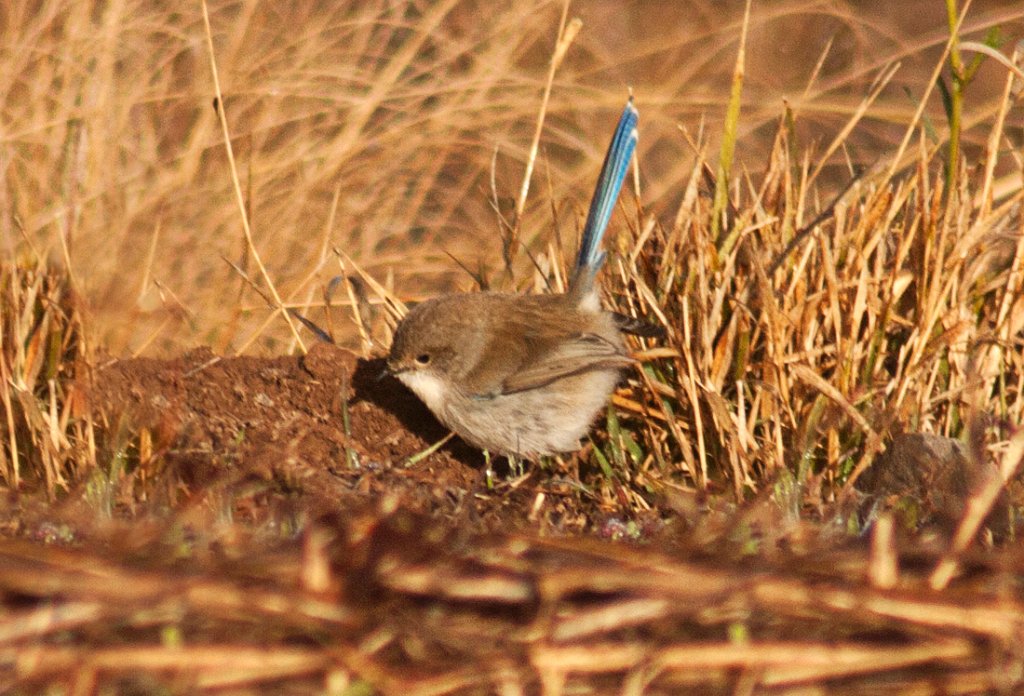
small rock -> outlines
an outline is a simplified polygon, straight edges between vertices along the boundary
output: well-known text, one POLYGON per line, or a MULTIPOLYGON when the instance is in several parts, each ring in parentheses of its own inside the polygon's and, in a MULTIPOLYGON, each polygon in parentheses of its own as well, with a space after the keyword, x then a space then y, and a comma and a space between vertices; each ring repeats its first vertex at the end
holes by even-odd
MULTIPOLYGON (((988 476, 996 473, 994 465, 988 461, 978 461, 962 441, 927 433, 904 433, 896 436, 888 447, 856 483, 858 490, 867 495, 865 510, 883 507, 894 510, 906 530, 919 531, 927 527, 945 534, 952 534, 961 518, 967 501, 972 493, 988 476)), ((989 516, 988 524, 995 533, 1005 532, 1007 525, 1007 498, 1004 492, 989 516)))

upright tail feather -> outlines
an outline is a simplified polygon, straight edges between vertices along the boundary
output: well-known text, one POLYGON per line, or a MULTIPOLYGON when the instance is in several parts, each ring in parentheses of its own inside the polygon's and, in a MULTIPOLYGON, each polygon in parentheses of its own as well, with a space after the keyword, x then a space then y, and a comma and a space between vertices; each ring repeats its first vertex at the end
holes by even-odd
POLYGON ((604 161, 585 224, 575 268, 570 284, 570 292, 582 301, 592 290, 594 278, 606 255, 601 249, 601 242, 622 186, 638 137, 637 129, 638 113, 630 97, 621 116, 604 161))

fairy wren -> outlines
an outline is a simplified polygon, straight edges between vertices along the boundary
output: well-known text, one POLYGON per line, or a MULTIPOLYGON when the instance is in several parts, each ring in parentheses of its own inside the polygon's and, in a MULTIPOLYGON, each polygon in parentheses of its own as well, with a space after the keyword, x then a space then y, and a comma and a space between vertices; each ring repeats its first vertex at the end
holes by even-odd
POLYGON ((638 114, 630 98, 621 117, 605 159, 583 231, 580 250, 566 294, 526 295, 486 292, 447 295, 417 304, 397 326, 387 363, 389 371, 417 395, 442 423, 472 444, 491 453, 528 458, 575 450, 619 381, 622 368, 631 363, 621 332, 629 329, 629 319, 602 309, 594 279, 606 255, 599 248, 636 145, 638 114))

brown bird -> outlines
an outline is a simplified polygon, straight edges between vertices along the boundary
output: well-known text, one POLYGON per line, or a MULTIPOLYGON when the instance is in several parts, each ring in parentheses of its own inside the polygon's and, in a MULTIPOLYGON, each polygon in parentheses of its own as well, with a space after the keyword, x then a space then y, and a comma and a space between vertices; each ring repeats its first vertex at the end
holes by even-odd
POLYGON ((398 325, 388 360, 388 370, 417 395, 440 421, 470 443, 492 453, 527 458, 575 450, 619 381, 622 368, 631 363, 621 331, 638 332, 634 321, 603 309, 593 280, 604 259, 600 244, 636 145, 638 113, 629 99, 605 159, 586 223, 576 264, 567 294, 527 295, 486 292, 442 296, 416 305, 398 325))

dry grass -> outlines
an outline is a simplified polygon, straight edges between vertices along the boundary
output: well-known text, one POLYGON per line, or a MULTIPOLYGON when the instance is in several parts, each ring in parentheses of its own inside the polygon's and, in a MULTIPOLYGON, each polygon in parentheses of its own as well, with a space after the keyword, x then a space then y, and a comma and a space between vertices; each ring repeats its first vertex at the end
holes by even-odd
MULTIPOLYGON (((24 598, 60 597, 51 603, 9 610, 0 624, 0 661, 19 667, 1 682, 13 693, 32 693, 48 684, 81 694, 100 688, 137 691, 272 693, 503 694, 619 693, 643 694, 764 692, 826 684, 837 693, 936 693, 996 693, 1020 684, 1022 660, 1018 641, 1024 622, 1024 604, 1005 589, 1015 581, 1005 565, 977 557, 955 592, 931 593, 919 572, 932 560, 922 555, 900 558, 898 591, 872 587, 860 552, 835 550, 813 555, 723 563, 706 555, 564 540, 513 537, 473 543, 404 513, 351 512, 307 528, 299 551, 293 542, 254 561, 244 551, 253 540, 236 536, 204 551, 207 540, 192 538, 187 562, 150 560, 146 569, 125 565, 120 554, 74 552, 8 542, 0 544, 0 584, 24 598)), ((114 544, 123 555, 131 544, 151 558, 182 558, 180 540, 126 528, 114 544)), ((720 559, 737 550, 727 545, 718 549, 720 559)), ((1016 553, 1002 560, 1021 567, 1016 553)))
MULTIPOLYGON (((394 302, 481 283, 536 290, 559 285, 614 116, 632 85, 641 114, 638 174, 613 221, 605 283, 607 304, 664 325, 668 341, 634 345, 643 362, 620 392, 587 457, 601 473, 597 493, 619 509, 671 508, 684 520, 695 498, 711 510, 682 545, 663 554, 514 537, 485 546, 456 536, 449 547, 386 506, 344 523, 329 518, 304 530, 304 548, 269 551, 247 566, 248 532, 237 528, 202 553, 146 528, 135 537, 106 539, 110 553, 0 544, 0 588, 8 599, 0 616, 0 687, 28 692, 48 683, 82 694, 103 686, 157 688, 131 671, 159 674, 174 689, 324 688, 335 693, 569 692, 673 693, 686 686, 741 693, 827 683, 862 692, 928 693, 936 670, 950 693, 1011 689, 1021 681, 1022 605, 1013 581, 1022 566, 1014 546, 995 556, 966 557, 985 512, 1020 463, 1023 373, 1024 233, 1019 88, 1007 67, 988 59, 961 89, 955 148, 934 75, 949 75, 949 23, 941 3, 920 1, 897 18, 849 4, 791 1, 752 6, 744 58, 738 62, 742 5, 580 3, 583 26, 554 72, 549 66, 564 5, 547 3, 302 3, 213 4, 209 19, 225 120, 219 121, 200 5, 42 1, 0 7, 0 238, 10 260, 0 273, 3 446, 0 477, 7 492, 36 488, 55 498, 97 471, 97 433, 73 384, 98 347, 117 353, 166 353, 200 342, 222 352, 295 350, 300 342, 251 284, 333 330, 341 342, 386 344, 386 330, 337 305, 360 304, 359 292, 335 298, 331 317, 318 307, 324 286, 340 271, 365 273, 364 303, 394 302), (973 457, 999 462, 998 476, 980 486, 946 553, 899 555, 884 516, 869 551, 829 549, 835 528, 859 528, 852 486, 894 432, 925 431, 971 440, 973 457), (539 111, 545 115, 530 195, 517 204, 539 111), (225 156, 221 125, 230 132, 238 188, 225 156), (507 274, 501 248, 512 228, 518 235, 507 274), (162 559, 177 547, 192 573, 162 559), (266 277, 254 271, 252 248, 266 261, 266 277), (138 571, 118 565, 117 551, 138 561, 138 571), (730 110, 728 85, 743 72, 730 110), (736 148, 732 169, 716 154, 736 148), (409 549, 436 550, 434 562, 409 549)), ((1010 32, 1024 17, 1018 3, 978 3, 961 19, 960 38, 978 41, 996 25, 1010 32)))
MULTIPOLYGON (((787 469, 830 501, 866 467, 890 431, 921 430, 957 437, 970 415, 983 419, 993 441, 1002 441, 1021 420, 1021 366, 1018 336, 1024 321, 1020 186, 1006 200, 990 201, 995 160, 1007 154, 993 146, 956 191, 944 190, 939 145, 915 136, 917 122, 907 130, 913 164, 900 176, 900 152, 883 156, 876 167, 863 174, 848 173, 854 185, 830 202, 814 192, 811 161, 793 159, 794 136, 789 115, 782 119, 772 152, 758 179, 744 176, 734 184, 727 224, 717 239, 708 220, 714 208, 700 192, 709 165, 696 165, 671 226, 641 212, 630 215, 631 238, 621 239, 621 254, 611 273, 611 294, 622 309, 656 317, 670 333, 669 345, 678 355, 649 360, 624 405, 642 417, 632 433, 645 457, 628 467, 633 476, 664 469, 666 462, 680 462, 700 488, 725 475, 741 500, 787 469)), ((1004 143, 1003 120, 997 119, 988 142, 1004 143)))
POLYGON ((1 394, 4 417, 4 447, 0 455, 0 480, 6 490, 16 491, 27 485, 43 484, 42 488, 50 495, 68 488, 68 481, 95 469, 95 452, 89 447, 91 427, 84 415, 82 396, 75 389, 76 372, 84 367, 88 361, 81 316, 77 310, 68 274, 41 266, 16 263, 0 266, 0 373, 4 386, 1 394))
MULTIPOLYGON (((286 16, 273 2, 212 6, 211 23, 226 114, 255 242, 286 302, 305 306, 339 270, 335 259, 321 250, 338 247, 405 298, 473 284, 444 251, 473 267, 500 268, 500 229, 488 197, 492 173, 500 199, 517 197, 562 7, 542 1, 498 6, 456 1, 419 9, 414 5, 305 3, 286 16)), ((281 351, 293 342, 281 318, 267 323, 267 306, 239 280, 224 258, 247 265, 242 229, 223 146, 199 4, 172 8, 145 2, 98 4, 9 2, 4 8, 0 81, 4 187, 0 202, 0 232, 5 250, 25 247, 26 236, 40 253, 60 257, 65 242, 99 343, 117 354, 141 351, 166 353, 205 342, 220 350, 281 351)), ((524 209, 522 240, 538 254, 552 238, 552 208, 568 245, 600 162, 605 132, 632 85, 645 119, 639 161, 643 163, 644 204, 667 225, 691 175, 695 154, 677 124, 692 132, 722 118, 737 45, 742 7, 619 8, 619 4, 595 2, 570 8, 585 23, 555 76, 533 191, 524 209)), ((832 181, 845 179, 846 157, 871 164, 900 138, 948 35, 940 4, 920 1, 921 13, 892 18, 814 2, 785 2, 754 8, 738 147, 748 168, 766 159, 785 96, 793 108, 798 138, 812 144, 811 165, 823 164, 832 181), (819 138, 831 139, 856 110, 867 86, 897 61, 901 66, 838 153, 821 160, 819 138), (817 38, 797 45, 780 38, 799 34, 817 38)), ((1003 71, 988 61, 966 95, 965 152, 975 158, 998 104, 1003 71)), ((1021 11, 1009 3, 974 10, 965 21, 965 35, 976 37, 995 24, 1011 27, 1021 11)), ((932 98, 926 113, 939 138, 943 137, 940 100, 932 98)), ((705 126, 707 147, 716 149, 720 128, 705 126)), ((527 275, 531 267, 521 258, 516 272, 527 275)))

